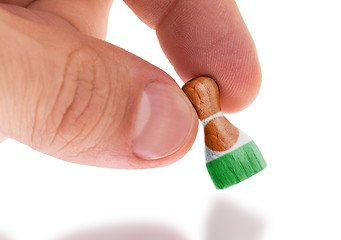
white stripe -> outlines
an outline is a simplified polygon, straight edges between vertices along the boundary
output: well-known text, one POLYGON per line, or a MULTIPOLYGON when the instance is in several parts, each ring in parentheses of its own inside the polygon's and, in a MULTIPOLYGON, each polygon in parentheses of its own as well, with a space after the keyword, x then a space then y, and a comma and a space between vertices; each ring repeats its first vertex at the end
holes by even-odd
POLYGON ((212 150, 206 146, 205 145, 206 151, 206 163, 207 163, 216 159, 238 148, 246 144, 247 143, 252 141, 252 139, 242 131, 239 128, 239 136, 237 141, 230 149, 223 151, 216 151, 212 150))
POLYGON ((208 122, 217 117, 224 117, 224 115, 221 111, 217 113, 216 113, 205 119, 204 119, 201 121, 204 127, 206 126, 208 122))

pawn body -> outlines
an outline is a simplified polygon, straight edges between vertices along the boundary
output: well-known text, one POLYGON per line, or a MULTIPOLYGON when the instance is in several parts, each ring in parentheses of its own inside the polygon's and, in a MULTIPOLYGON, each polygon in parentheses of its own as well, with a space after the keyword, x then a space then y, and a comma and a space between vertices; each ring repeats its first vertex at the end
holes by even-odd
POLYGON ((204 127, 206 151, 206 165, 209 173, 215 185, 218 189, 222 189, 228 187, 248 178, 265 168, 266 164, 257 146, 250 138, 227 120, 221 111, 220 103, 219 88, 215 81, 211 78, 203 76, 194 79, 186 83, 182 88, 185 93, 193 105, 204 127))

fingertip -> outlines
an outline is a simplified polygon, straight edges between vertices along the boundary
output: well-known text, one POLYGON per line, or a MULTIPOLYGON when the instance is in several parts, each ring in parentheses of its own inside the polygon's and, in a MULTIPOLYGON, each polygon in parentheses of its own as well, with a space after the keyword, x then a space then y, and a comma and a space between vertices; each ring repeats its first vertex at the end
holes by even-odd
POLYGON ((217 52, 213 53, 216 57, 210 61, 205 58, 205 56, 197 56, 197 60, 184 67, 176 68, 181 78, 186 82, 196 77, 204 75, 212 77, 218 84, 220 92, 220 99, 222 111, 228 113, 232 113, 240 111, 246 108, 254 101, 258 94, 262 83, 262 74, 260 65, 255 47, 244 47, 242 51, 235 55, 231 55, 225 52, 226 47, 219 46, 217 52), (222 55, 219 55, 219 51, 221 51, 222 55), (186 72, 184 68, 188 68, 186 72))
POLYGON ((155 29, 161 46, 166 55, 183 81, 185 82, 202 75, 206 75, 214 78, 218 83, 220 88, 222 111, 230 113, 239 111, 250 105, 256 97, 259 91, 261 83, 261 72, 255 45, 235 1, 231 0, 205 1, 207 0, 188 1, 164 0, 144 0, 138 1, 124 0, 142 20, 150 26, 155 29))
POLYGON ((138 113, 136 118, 132 144, 132 152, 138 159, 152 161, 160 161, 162 165, 166 165, 178 159, 180 155, 184 154, 184 149, 193 144, 197 127, 197 116, 191 104, 185 95, 179 87, 167 84, 163 82, 151 82, 145 87, 140 101, 138 113))
POLYGON ((225 112, 234 112, 242 110, 250 104, 254 100, 258 93, 261 82, 261 72, 255 45, 252 38, 234 1, 218 1, 213 3, 202 0, 195 3, 191 2, 179 2, 174 8, 163 20, 156 28, 157 33, 161 46, 177 72, 182 79, 186 81, 202 75, 207 75, 213 78, 217 81, 220 88, 222 110, 225 112))
POLYGON ((262 75, 260 66, 259 62, 257 58, 251 58, 243 63, 231 70, 223 72, 216 80, 220 86, 221 102, 222 111, 228 113, 234 113, 242 110, 249 106, 253 102, 257 96, 259 92, 261 86, 262 80, 262 75))

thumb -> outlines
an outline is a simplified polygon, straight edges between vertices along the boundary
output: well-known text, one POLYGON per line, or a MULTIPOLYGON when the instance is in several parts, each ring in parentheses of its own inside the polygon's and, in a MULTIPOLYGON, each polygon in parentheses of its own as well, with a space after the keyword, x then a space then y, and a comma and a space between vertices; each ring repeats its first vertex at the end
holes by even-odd
POLYGON ((74 31, 61 29, 26 20, 4 12, 0 17, 0 41, 5 48, 0 48, 0 132, 6 136, 17 140, 39 151, 64 160, 84 164, 116 168, 147 168, 167 165, 182 157, 190 148, 195 138, 197 123, 195 112, 183 92, 167 74, 148 63, 125 51, 102 41, 78 33, 74 31))

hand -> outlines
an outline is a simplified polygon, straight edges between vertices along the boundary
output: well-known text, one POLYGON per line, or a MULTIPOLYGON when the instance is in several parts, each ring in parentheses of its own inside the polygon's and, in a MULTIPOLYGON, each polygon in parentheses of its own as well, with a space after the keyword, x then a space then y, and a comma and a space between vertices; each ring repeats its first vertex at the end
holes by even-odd
MULTIPOLYGON (((77 163, 116 168, 148 168, 168 165, 180 158, 188 151, 195 139, 198 123, 196 115, 190 103, 171 77, 161 70, 130 53, 103 41, 106 33, 107 19, 112 0, 0 0, 0 134, 24 143, 39 151, 61 159, 77 163)), ((249 105, 257 95, 261 80, 261 74, 255 46, 234 1, 230 0, 209 1, 205 0, 125 0, 139 18, 155 30, 164 51, 181 78, 185 81, 200 75, 210 75, 220 84, 222 109, 226 112, 237 112, 249 105)))

